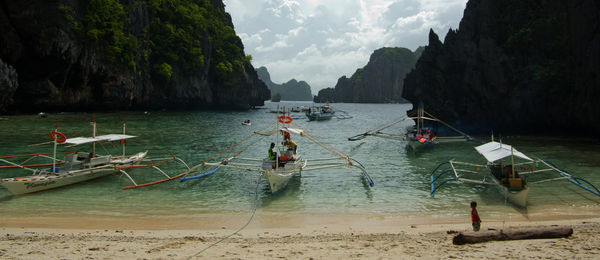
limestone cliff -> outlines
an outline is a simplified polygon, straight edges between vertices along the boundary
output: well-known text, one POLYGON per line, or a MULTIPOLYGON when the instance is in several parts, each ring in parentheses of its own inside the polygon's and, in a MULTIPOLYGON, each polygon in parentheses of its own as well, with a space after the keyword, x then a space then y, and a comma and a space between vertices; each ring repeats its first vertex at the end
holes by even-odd
POLYGON ((422 46, 413 52, 405 48, 395 47, 397 48, 382 48, 377 50, 372 54, 368 63, 364 68, 357 69, 355 73, 349 78, 345 76, 339 78, 337 83, 334 89, 322 89, 315 98, 315 102, 328 102, 363 103, 396 103, 407 102, 401 96, 403 88, 403 82, 405 75, 411 71, 422 52, 422 46))
POLYGON ((254 105, 262 105, 270 96, 268 88, 258 78, 250 62, 251 57, 244 55, 242 42, 235 34, 230 16, 225 11, 221 0, 178 1, 136 0, 69 0, 47 1, 16 1, 6 0, 0 4, 0 86, 0 91, 7 88, 14 91, 2 91, 0 102, 0 112, 18 113, 42 111, 114 110, 174 108, 247 108, 254 105))
POLYGON ((403 96, 415 105, 421 100, 425 105, 425 109, 442 119, 473 133, 489 134, 491 130, 506 134, 513 133, 592 134, 600 133, 600 78, 598 74, 600 64, 600 3, 592 0, 547 0, 543 1, 529 0, 472 0, 468 2, 458 30, 450 30, 442 43, 432 30, 429 36, 429 42, 415 68, 406 78, 403 96))
POLYGON ((279 93, 281 100, 298 101, 311 101, 313 97, 312 96, 310 85, 304 81, 297 81, 296 79, 292 79, 287 82, 282 84, 278 84, 271 81, 270 75, 266 67, 262 66, 264 67, 260 67, 256 70, 259 78, 265 83, 271 92, 272 97, 273 96, 279 93))

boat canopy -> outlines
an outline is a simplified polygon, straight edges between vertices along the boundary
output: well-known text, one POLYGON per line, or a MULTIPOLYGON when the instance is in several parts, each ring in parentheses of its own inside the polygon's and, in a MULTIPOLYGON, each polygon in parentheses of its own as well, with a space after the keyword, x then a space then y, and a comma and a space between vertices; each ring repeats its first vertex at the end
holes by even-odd
POLYGON ((77 145, 95 142, 108 141, 115 141, 132 138, 137 137, 135 136, 128 135, 122 134, 107 134, 109 135, 104 135, 93 137, 82 137, 68 138, 65 142, 65 144, 68 144, 77 145))
POLYGON ((518 151, 509 145, 500 143, 492 141, 474 148, 490 162, 492 162, 508 157, 512 155, 530 161, 534 161, 524 154, 518 151))
POLYGON ((286 127, 282 127, 282 131, 286 131, 296 135, 303 136, 305 135, 305 131, 303 129, 293 128, 286 127))

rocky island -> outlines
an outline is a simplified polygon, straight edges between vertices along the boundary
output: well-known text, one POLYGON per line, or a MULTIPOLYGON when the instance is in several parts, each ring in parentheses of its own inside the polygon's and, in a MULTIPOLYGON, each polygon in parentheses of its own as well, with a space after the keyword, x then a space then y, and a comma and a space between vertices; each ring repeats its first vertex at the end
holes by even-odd
POLYGON ((298 82, 296 79, 292 79, 285 83, 279 84, 272 82, 270 74, 265 66, 260 67, 256 70, 259 78, 261 80, 265 83, 271 92, 272 98, 279 94, 280 100, 297 101, 311 101, 313 97, 310 86, 307 82, 302 80, 298 82))
POLYGON ((315 102, 334 102, 357 103, 405 103, 407 101, 401 97, 403 89, 405 76, 411 71, 421 54, 423 48, 421 47, 413 52, 408 49, 399 47, 392 48, 386 47, 374 51, 365 67, 358 69, 349 79, 345 76, 341 77, 334 88, 330 88, 322 89, 315 98, 315 102))
POLYGON ((98 1, 65 0, 61 1, 5 1, 0 7, 0 92, 0 113, 22 113, 40 111, 88 111, 159 109, 166 108, 182 109, 195 108, 245 108, 261 104, 271 96, 267 86, 259 79, 251 63, 251 57, 244 54, 244 46, 234 30, 231 18, 225 11, 223 2, 219 0, 185 1, 165 1, 143 0, 124 1, 114 0, 98 1))
POLYGON ((426 110, 449 123, 472 133, 489 134, 491 130, 503 133, 535 133, 589 135, 596 135, 600 130, 600 78, 598 74, 600 67, 600 33, 597 29, 600 25, 600 6, 597 1, 589 0, 559 1, 555 0, 541 2, 532 0, 470 0, 467 5, 458 30, 449 30, 442 44, 435 32, 431 31, 429 35, 429 44, 425 49, 414 70, 405 77, 403 97, 416 104, 422 100, 426 110))

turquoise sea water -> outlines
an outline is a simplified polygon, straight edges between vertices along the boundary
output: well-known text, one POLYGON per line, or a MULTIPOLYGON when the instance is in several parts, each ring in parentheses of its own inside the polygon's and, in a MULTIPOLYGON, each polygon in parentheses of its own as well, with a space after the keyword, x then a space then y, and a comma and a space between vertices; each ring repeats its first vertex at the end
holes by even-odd
MULTIPOLYGON (((271 195, 265 179, 259 185, 259 209, 263 212, 318 213, 368 213, 398 215, 463 216, 471 200, 477 200, 487 215, 524 214, 544 214, 548 209, 560 211, 571 208, 595 213, 600 207, 600 199, 565 181, 549 183, 531 187, 527 211, 516 209, 504 201, 495 188, 476 185, 450 184, 438 191, 435 198, 430 197, 429 173, 438 163, 451 159, 480 163, 485 163, 473 148, 473 143, 444 144, 427 151, 414 154, 406 151, 404 142, 372 137, 353 142, 347 141, 349 137, 402 117, 412 106, 404 104, 333 104, 336 109, 348 112, 353 118, 314 122, 296 118, 295 123, 330 145, 362 162, 375 182, 375 187, 369 187, 357 168, 342 168, 305 172, 293 178, 288 187, 282 193, 271 195)), ((91 132, 90 122, 95 115, 99 134, 120 133, 122 119, 127 120, 127 133, 139 137, 128 142, 128 153, 149 150, 149 156, 162 157, 168 152, 183 159, 192 167, 257 130, 273 124, 276 115, 268 112, 277 103, 267 103, 265 107, 244 111, 193 111, 161 112, 79 113, 51 114, 45 119, 36 115, 4 116, 9 119, 0 121, 0 155, 51 152, 51 146, 31 147, 27 145, 48 141, 48 134, 56 125, 68 137, 89 136, 91 132), (252 126, 242 126, 241 121, 251 119, 252 126)), ((131 185, 128 179, 118 174, 58 189, 22 196, 13 196, 5 188, 0 188, 0 210, 4 215, 28 216, 173 217, 181 216, 190 217, 206 214, 224 214, 248 212, 252 207, 258 173, 223 168, 211 176, 182 183, 177 180, 127 191, 120 188, 131 185)), ((583 177, 600 187, 600 144, 595 140, 551 137, 508 137, 502 140, 528 155, 549 160, 577 176, 583 177)), ((299 151, 306 159, 332 156, 322 148, 303 138, 295 138, 299 151)), ((267 137, 250 146, 242 157, 263 158, 273 138, 267 137)), ((158 173, 146 170, 129 171, 137 182, 141 183, 160 179, 158 173)), ((22 176, 28 173, 18 170, 0 170, 0 177, 22 176)), ((118 154, 120 147, 98 146, 98 153, 110 152, 118 154)), ((182 171, 180 167, 165 168, 171 176, 182 171)), ((304 103, 280 102, 290 108, 312 103, 304 103)), ((405 122, 396 128, 401 129, 413 123, 405 122)), ((207 172, 214 168, 204 167, 199 172, 207 172)), ((487 141, 490 137, 480 137, 487 141)))

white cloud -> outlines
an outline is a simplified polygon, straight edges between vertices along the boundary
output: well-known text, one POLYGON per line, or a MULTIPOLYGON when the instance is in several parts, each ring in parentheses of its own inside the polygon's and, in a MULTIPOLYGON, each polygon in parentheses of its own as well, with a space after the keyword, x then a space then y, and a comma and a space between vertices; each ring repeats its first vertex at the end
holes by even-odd
POLYGON ((467 0, 326 0, 225 0, 227 10, 232 16, 236 31, 244 43, 246 52, 253 56, 254 67, 264 66, 268 69, 274 82, 283 83, 293 78, 307 81, 313 88, 314 95, 321 88, 334 87, 338 78, 344 75, 349 76, 367 63, 372 51, 382 47, 406 47, 413 50, 427 44, 429 28, 433 28, 442 39, 449 28, 457 28, 467 0))

